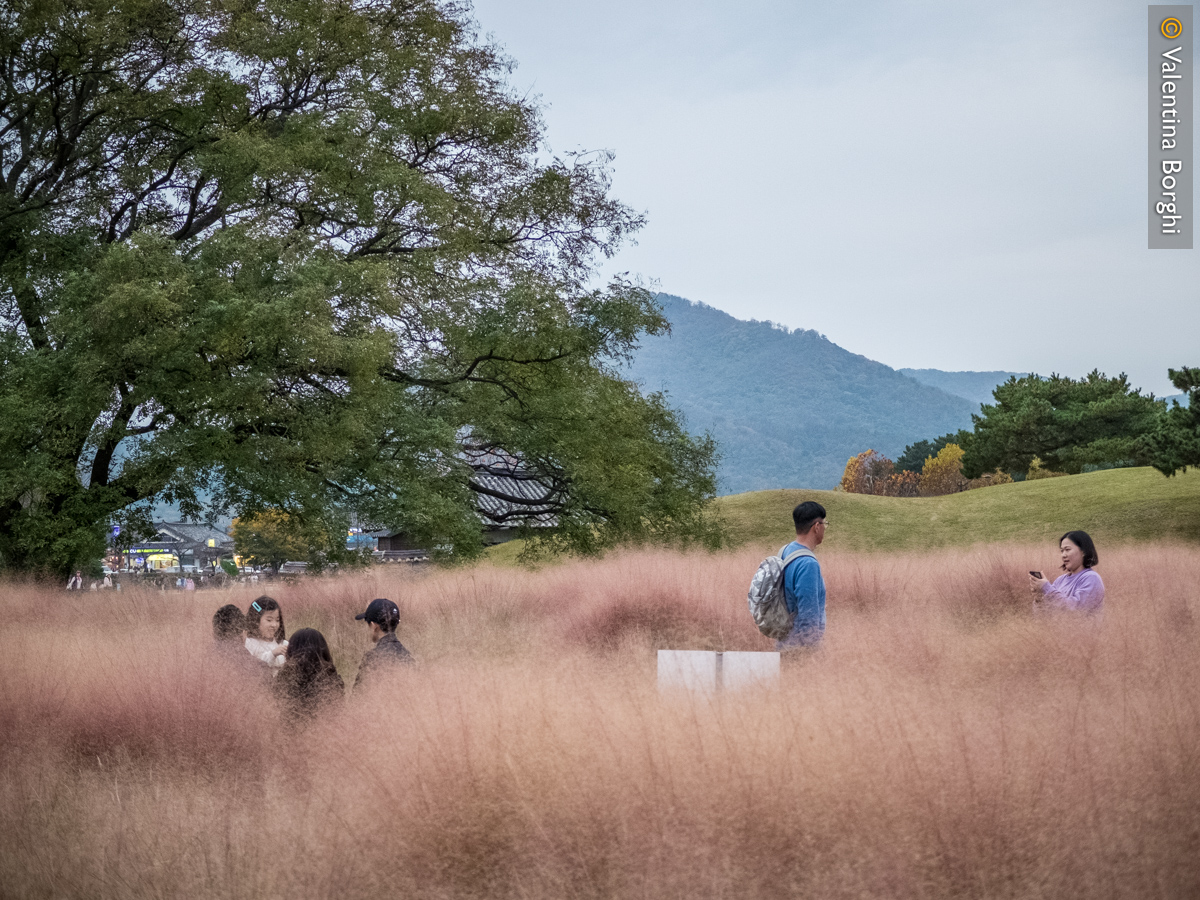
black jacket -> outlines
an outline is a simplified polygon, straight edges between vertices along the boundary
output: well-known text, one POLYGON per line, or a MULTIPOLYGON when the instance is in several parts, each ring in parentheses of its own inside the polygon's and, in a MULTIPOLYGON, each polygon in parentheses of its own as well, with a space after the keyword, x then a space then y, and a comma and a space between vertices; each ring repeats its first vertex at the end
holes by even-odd
POLYGON ((387 633, 381 637, 374 647, 365 654, 360 664, 355 682, 355 690, 364 683, 364 675, 367 682, 374 681, 378 675, 387 671, 397 669, 404 665, 412 665, 415 661, 413 656, 399 641, 394 633, 387 633))

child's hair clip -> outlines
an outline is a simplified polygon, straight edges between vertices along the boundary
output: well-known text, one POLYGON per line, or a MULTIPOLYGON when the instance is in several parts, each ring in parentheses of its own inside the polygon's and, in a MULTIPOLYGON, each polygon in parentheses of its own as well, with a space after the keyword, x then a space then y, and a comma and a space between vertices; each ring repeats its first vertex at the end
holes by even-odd
POLYGON ((252 608, 256 611, 260 612, 262 611, 257 601, 253 601, 252 604, 252 608))

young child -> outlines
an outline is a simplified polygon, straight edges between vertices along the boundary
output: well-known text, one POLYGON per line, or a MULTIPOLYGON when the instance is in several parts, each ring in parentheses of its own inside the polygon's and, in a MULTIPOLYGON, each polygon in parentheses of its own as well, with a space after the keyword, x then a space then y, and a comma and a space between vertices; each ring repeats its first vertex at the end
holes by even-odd
POLYGON ((252 657, 272 668, 280 668, 284 664, 288 643, 285 639, 285 631, 280 607, 277 601, 265 595, 254 600, 246 614, 245 623, 246 634, 245 647, 252 657))

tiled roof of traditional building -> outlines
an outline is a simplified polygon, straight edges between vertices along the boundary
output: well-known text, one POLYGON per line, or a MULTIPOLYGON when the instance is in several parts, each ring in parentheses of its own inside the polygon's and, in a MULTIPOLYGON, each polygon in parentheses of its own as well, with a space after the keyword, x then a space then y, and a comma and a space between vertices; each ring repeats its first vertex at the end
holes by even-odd
POLYGON ((556 524, 555 510, 562 500, 559 492, 536 475, 516 456, 495 448, 468 445, 463 448, 463 458, 475 469, 470 483, 476 494, 478 514, 484 525, 514 526, 525 523, 535 527, 546 527, 556 524))

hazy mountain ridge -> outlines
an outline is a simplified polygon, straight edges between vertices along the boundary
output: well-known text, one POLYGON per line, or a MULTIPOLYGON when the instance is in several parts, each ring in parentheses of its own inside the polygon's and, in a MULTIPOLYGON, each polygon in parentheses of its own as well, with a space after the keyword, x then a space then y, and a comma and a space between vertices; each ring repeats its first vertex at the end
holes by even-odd
POLYGON ((901 368, 896 371, 929 386, 936 387, 949 393, 972 401, 980 405, 993 402, 992 390, 1012 377, 1024 377, 1027 373, 1003 371, 946 371, 934 369, 923 369, 901 368))
MULTIPOLYGON (((994 402, 992 392, 995 387, 1013 377, 1022 378, 1031 373, 1000 371, 946 371, 934 369, 919 369, 901 368, 896 371, 929 385, 983 404, 990 404, 994 402)), ((1168 408, 1173 400, 1187 407, 1187 394, 1176 393, 1159 397, 1167 402, 1168 408)))
POLYGON ((719 472, 721 493, 784 487, 832 488, 839 480, 848 457, 870 447, 894 457, 909 443, 969 426, 979 402, 937 388, 840 347, 812 330, 789 330, 769 322, 743 321, 717 309, 668 294, 657 295, 672 326, 672 335, 645 339, 627 372, 647 390, 665 390, 672 405, 684 413, 691 432, 710 431, 719 443, 723 457, 719 472))

